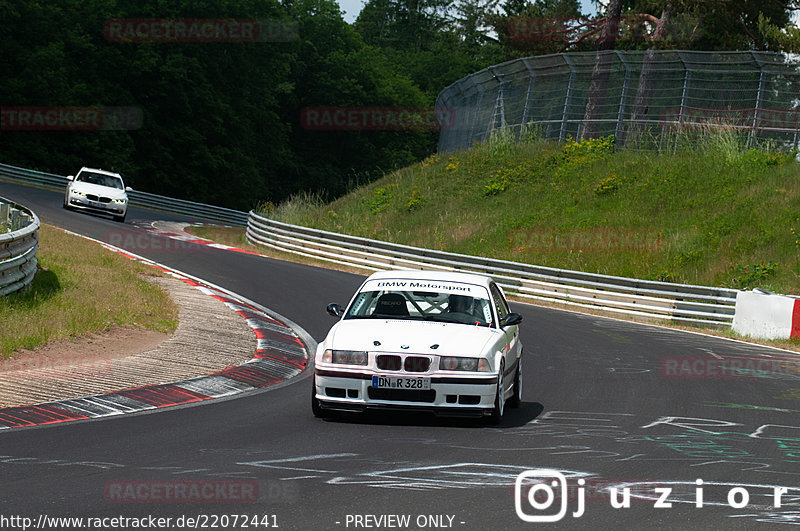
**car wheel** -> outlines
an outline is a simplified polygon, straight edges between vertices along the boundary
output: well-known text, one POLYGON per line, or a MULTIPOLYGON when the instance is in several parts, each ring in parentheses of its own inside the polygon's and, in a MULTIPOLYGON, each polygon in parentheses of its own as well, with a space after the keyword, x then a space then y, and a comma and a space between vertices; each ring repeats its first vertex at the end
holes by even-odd
POLYGON ((118 222, 123 223, 125 222, 126 215, 121 215, 123 216, 114 216, 114 220, 118 222))
POLYGON ((329 412, 322 408, 320 401, 316 397, 316 385, 315 380, 316 379, 312 378, 312 411, 315 417, 320 418, 324 418, 329 416, 329 412))
POLYGON ((517 368, 515 374, 513 385, 513 394, 509 401, 509 406, 513 408, 517 408, 521 406, 523 386, 522 377, 522 356, 520 356, 517 362, 517 368))
POLYGON ((497 385, 497 389, 494 406, 490 418, 490 423, 495 425, 500 423, 503 419, 505 407, 504 390, 504 364, 501 360, 501 364, 499 369, 497 385))

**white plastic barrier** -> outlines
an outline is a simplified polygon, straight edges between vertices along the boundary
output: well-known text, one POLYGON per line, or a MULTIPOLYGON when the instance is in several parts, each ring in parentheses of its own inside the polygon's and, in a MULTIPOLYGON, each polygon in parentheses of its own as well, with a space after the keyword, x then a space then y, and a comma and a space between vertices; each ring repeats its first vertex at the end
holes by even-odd
POLYGON ((747 292, 742 291, 737 293, 735 311, 733 322, 733 330, 739 334, 761 339, 788 339, 792 337, 800 337, 800 299, 766 292, 755 291, 747 292))

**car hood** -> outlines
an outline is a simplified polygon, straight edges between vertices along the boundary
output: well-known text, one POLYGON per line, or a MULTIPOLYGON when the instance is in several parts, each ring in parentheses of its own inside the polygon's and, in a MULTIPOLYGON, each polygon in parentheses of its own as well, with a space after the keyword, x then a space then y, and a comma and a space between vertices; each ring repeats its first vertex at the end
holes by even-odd
POLYGON ((484 351, 488 343, 495 339, 500 332, 494 329, 462 324, 413 321, 364 319, 341 320, 331 330, 326 339, 326 347, 343 350, 357 350, 375 352, 410 353, 434 355, 480 356, 484 351))
POLYGON ((113 199, 122 199, 127 197, 125 190, 118 189, 84 182, 73 182, 71 189, 85 193, 112 198, 113 199))

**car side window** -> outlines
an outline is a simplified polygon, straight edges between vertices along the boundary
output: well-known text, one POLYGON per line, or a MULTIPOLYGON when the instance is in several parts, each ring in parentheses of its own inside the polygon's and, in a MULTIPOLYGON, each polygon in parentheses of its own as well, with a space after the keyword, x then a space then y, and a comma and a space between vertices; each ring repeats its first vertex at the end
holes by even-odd
POLYGON ((507 304, 503 296, 495 284, 491 284, 491 294, 498 312, 498 317, 501 321, 508 315, 509 311, 507 304))

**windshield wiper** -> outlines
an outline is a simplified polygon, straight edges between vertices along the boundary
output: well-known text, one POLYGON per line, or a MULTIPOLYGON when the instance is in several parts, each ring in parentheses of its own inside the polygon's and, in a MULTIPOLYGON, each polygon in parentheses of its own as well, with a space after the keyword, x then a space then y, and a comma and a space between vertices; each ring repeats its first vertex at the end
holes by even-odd
POLYGON ((426 315, 425 318, 426 321, 440 322, 447 323, 459 323, 460 321, 451 320, 451 319, 444 318, 440 315, 426 315))
POLYGON ((391 314, 372 314, 370 315, 365 315, 361 316, 357 315, 346 316, 345 319, 385 319, 394 320, 414 320, 412 321, 420 320, 420 318, 415 316, 389 315, 391 314))

